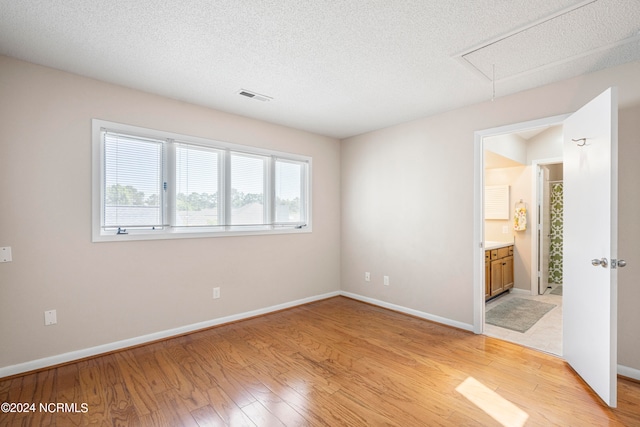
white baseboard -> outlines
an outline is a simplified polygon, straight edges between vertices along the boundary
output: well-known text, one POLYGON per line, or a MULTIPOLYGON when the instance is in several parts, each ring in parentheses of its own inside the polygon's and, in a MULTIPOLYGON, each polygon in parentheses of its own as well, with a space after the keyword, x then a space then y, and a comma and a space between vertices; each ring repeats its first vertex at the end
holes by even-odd
MULTIPOLYGON (((411 315, 433 321, 439 323, 455 327, 473 332, 473 325, 466 324, 408 308, 352 293, 342 291, 340 294, 344 296, 374 305, 411 315)), ((621 365, 617 365, 617 374, 640 381, 640 370, 621 365)), ((513 288, 512 292, 523 294, 529 294, 529 292, 521 289, 513 288)))
MULTIPOLYGON (((414 316, 446 325, 473 332, 473 325, 456 321, 402 306, 344 291, 336 291, 320 295, 306 298, 251 311, 184 326, 89 348, 70 352, 13 365, 0 368, 0 378, 6 377, 61 364, 155 341, 207 328, 245 319, 341 295, 349 298, 414 316)), ((617 365, 617 374, 640 381, 640 370, 621 365, 617 365)))
POLYGON ((147 343, 207 328, 241 320, 325 299, 341 295, 339 291, 306 298, 259 309, 175 328, 93 347, 52 356, 0 368, 0 378, 6 377, 53 366, 85 358, 147 343))
POLYGON ((621 365, 617 365, 617 373, 622 376, 636 380, 640 381, 640 369, 637 369, 621 365))
POLYGON ((347 297, 381 307, 411 315, 417 317, 454 327, 473 332, 473 325, 456 321, 446 318, 398 305, 352 293, 342 291, 340 294, 347 297))

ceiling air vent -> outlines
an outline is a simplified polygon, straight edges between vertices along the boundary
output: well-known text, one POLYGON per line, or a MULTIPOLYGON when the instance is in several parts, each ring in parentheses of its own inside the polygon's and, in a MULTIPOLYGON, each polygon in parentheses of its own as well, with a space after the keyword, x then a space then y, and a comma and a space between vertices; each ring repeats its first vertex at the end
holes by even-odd
POLYGON ((240 94, 239 95, 256 100, 266 102, 266 101, 270 101, 274 98, 265 95, 259 94, 258 93, 242 89, 236 93, 240 94))

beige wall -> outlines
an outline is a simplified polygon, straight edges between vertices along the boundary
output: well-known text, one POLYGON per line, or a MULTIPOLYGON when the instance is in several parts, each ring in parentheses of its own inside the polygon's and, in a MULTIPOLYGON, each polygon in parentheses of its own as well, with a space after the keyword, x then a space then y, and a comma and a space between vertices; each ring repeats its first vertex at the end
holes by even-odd
POLYGON ((340 289, 467 324, 473 323, 473 248, 474 131, 573 111, 612 84, 620 86, 620 255, 630 263, 619 275, 619 363, 640 370, 640 310, 640 289, 635 279, 640 273, 640 223, 636 220, 640 199, 636 186, 640 179, 640 107, 639 62, 351 138, 342 142, 316 135, 158 97, 0 56, 0 245, 13 247, 14 261, 0 265, 0 367, 104 344, 321 294, 340 289), (313 156, 313 230, 312 234, 106 243, 91 243, 91 156, 90 121, 93 117, 163 130, 313 156), (43 311, 58 309, 58 326, 43 326, 43 311), (222 299, 213 302, 211 297, 212 286, 222 286, 222 299), (390 287, 382 286, 382 275, 390 275, 390 287), (372 272, 372 282, 363 282, 364 271, 372 272))
POLYGON ((531 221, 534 221, 531 201, 532 197, 531 166, 518 166, 516 167, 491 169, 485 170, 485 185, 510 185, 510 199, 509 220, 485 220, 485 241, 514 241, 514 288, 530 291, 531 287, 531 221), (526 230, 520 231, 513 231, 513 212, 516 204, 520 199, 524 201, 528 209, 527 219, 529 222, 526 230), (507 226, 508 234, 502 233, 502 226, 507 226))
POLYGON ((526 202, 528 207, 529 201, 530 189, 527 194, 523 194, 521 186, 514 187, 515 183, 528 178, 525 174, 531 170, 525 166, 516 166, 512 167, 485 169, 484 176, 484 182, 485 186, 490 186, 509 185, 509 219, 486 219, 484 222, 484 240, 498 242, 511 242, 517 234, 522 234, 519 232, 515 232, 513 228, 513 216, 515 205, 521 198, 526 202), (508 233, 502 233, 505 226, 508 233))
POLYGON ((0 368, 7 366, 280 304, 340 290, 340 239, 340 148, 337 140, 166 99, 0 56, 0 246, 12 246, 14 262, 0 264, 0 368), (313 158, 313 232, 308 234, 97 243, 91 243, 91 118, 102 119, 173 132, 303 154, 313 158), (44 327, 44 310, 57 309, 58 325, 44 327), (222 299, 212 300, 212 287, 221 286, 222 299))
POLYGON ((546 159, 561 158, 563 155, 563 128, 560 124, 556 126, 553 126, 530 139, 527 144, 527 164, 531 165, 533 161, 546 159))
MULTIPOLYGON (((619 229, 618 254, 620 258, 628 261, 628 266, 618 271, 619 290, 618 301, 618 363, 640 370, 640 287, 638 278, 640 277, 640 222, 637 217, 640 210, 640 191, 638 187, 640 179, 640 104, 632 108, 621 109, 619 113, 619 185, 618 189, 619 229)), ((636 74, 636 89, 640 89, 637 78, 640 74, 636 74)))
POLYGON ((640 61, 611 69, 445 113, 347 139, 342 144, 342 290, 471 325, 473 321, 474 246, 474 131, 573 112, 610 86, 619 86, 620 220, 620 255, 630 261, 629 266, 619 274, 619 364, 640 370, 640 312, 637 308, 640 297, 640 287, 637 282, 640 265, 640 229, 636 214, 640 209, 640 193, 636 188, 640 178, 640 140, 640 103, 640 61), (390 275, 390 287, 382 286, 381 275, 390 275), (364 282, 364 271, 372 271, 372 282, 364 282))

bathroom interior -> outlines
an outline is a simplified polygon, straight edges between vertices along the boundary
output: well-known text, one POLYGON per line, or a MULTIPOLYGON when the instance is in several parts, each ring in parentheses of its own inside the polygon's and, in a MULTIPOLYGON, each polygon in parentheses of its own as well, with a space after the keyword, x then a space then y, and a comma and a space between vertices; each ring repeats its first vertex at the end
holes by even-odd
POLYGON ((562 230, 563 218, 562 125, 538 128, 516 133, 483 138, 485 191, 484 234, 486 293, 484 334, 562 356, 562 230))

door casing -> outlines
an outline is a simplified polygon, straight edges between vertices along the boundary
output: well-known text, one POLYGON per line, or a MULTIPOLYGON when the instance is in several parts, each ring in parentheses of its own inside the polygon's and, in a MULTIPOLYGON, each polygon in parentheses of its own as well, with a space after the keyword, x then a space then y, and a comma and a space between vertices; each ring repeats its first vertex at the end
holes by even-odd
MULTIPOLYGON (((474 311, 473 332, 481 335, 484 331, 485 312, 484 289, 484 235, 484 202, 483 198, 484 180, 484 147, 483 138, 488 137, 518 132, 546 126, 561 125, 570 114, 566 114, 545 118, 477 131, 474 134, 474 222, 474 311)), ((537 271, 532 273, 531 288, 537 295, 537 271)), ((534 179, 532 195, 534 199, 529 201, 529 206, 534 206, 534 202, 537 198, 537 186, 534 179)), ((532 247, 532 254, 537 250, 537 239, 532 238, 532 244, 535 239, 536 248, 532 247)), ((537 255, 535 255, 536 264, 537 266, 537 255)))
MULTIPOLYGON (((561 156, 556 158, 538 159, 532 161, 532 198, 533 202, 532 207, 536 207, 535 215, 538 215, 537 206, 541 191, 538 173, 542 166, 546 165, 562 163, 563 159, 561 156)), ((538 267, 539 261, 539 234, 537 232, 532 233, 531 244, 531 295, 539 295, 538 267)), ((538 221, 534 221, 532 216, 532 224, 536 225, 538 221)), ((531 215, 534 215, 533 209, 531 215)))

